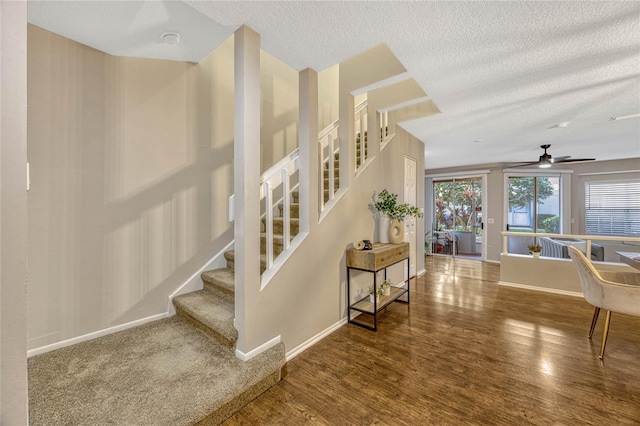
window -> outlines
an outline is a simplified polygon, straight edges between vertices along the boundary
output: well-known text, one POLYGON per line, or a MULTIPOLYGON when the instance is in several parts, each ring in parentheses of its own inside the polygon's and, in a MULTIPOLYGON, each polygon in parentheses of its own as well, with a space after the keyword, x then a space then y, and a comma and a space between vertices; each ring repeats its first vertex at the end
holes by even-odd
POLYGON ((589 182, 585 183, 585 233, 595 235, 628 236, 640 235, 640 180, 629 181, 589 182))

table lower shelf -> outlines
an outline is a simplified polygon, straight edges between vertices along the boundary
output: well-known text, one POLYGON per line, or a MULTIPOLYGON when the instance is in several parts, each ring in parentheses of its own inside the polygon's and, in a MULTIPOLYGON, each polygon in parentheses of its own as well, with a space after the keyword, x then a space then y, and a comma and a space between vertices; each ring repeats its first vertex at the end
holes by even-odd
MULTIPOLYGON (((391 287, 391 294, 388 296, 381 295, 376 306, 378 312, 408 292, 408 289, 404 287, 391 287)), ((365 313, 374 314, 374 304, 370 302, 370 301, 368 296, 351 305, 350 309, 365 313)), ((406 303, 406 302, 399 300, 397 301, 406 303)))

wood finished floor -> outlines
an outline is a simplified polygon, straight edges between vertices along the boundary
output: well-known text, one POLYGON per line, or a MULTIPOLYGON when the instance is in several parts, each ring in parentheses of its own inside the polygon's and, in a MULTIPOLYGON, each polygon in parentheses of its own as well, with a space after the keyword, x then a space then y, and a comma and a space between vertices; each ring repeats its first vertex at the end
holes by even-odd
POLYGON ((640 318, 613 314, 604 363, 597 359, 604 318, 602 313, 592 342, 587 336, 593 310, 583 299, 579 298, 498 286, 499 265, 429 255, 426 259, 427 273, 412 283, 411 305, 393 304, 379 317, 379 331, 374 332, 347 324, 289 362, 286 377, 227 421, 223 425, 433 425, 640 425, 640 318))

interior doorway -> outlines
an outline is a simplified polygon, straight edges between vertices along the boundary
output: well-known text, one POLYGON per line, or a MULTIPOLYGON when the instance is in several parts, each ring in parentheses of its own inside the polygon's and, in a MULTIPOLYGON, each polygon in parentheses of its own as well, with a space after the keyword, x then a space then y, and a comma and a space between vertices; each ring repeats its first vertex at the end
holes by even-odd
POLYGON ((483 252, 483 225, 482 216, 484 178, 479 176, 477 177, 445 178, 433 180, 433 218, 431 234, 431 242, 432 254, 457 256, 481 260, 483 252))

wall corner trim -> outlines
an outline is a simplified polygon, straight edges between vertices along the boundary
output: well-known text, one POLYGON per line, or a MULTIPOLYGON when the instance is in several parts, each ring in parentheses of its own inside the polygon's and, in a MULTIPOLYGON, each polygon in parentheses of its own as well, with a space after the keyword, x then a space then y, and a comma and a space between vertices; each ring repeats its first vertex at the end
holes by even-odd
POLYGON ((163 319, 169 317, 169 313, 165 312, 163 313, 154 315, 104 329, 58 342, 37 348, 32 349, 27 351, 27 358, 37 355, 90 340, 120 331, 142 325, 149 322, 163 319))
POLYGON ((235 352, 236 353, 236 357, 243 361, 247 361, 258 355, 263 352, 278 344, 281 342, 281 336, 279 335, 274 338, 266 342, 245 354, 237 348, 235 352))
POLYGON ((289 361, 304 351, 309 348, 322 339, 344 325, 348 322, 346 317, 345 317, 309 339, 286 353, 286 361, 289 361))

